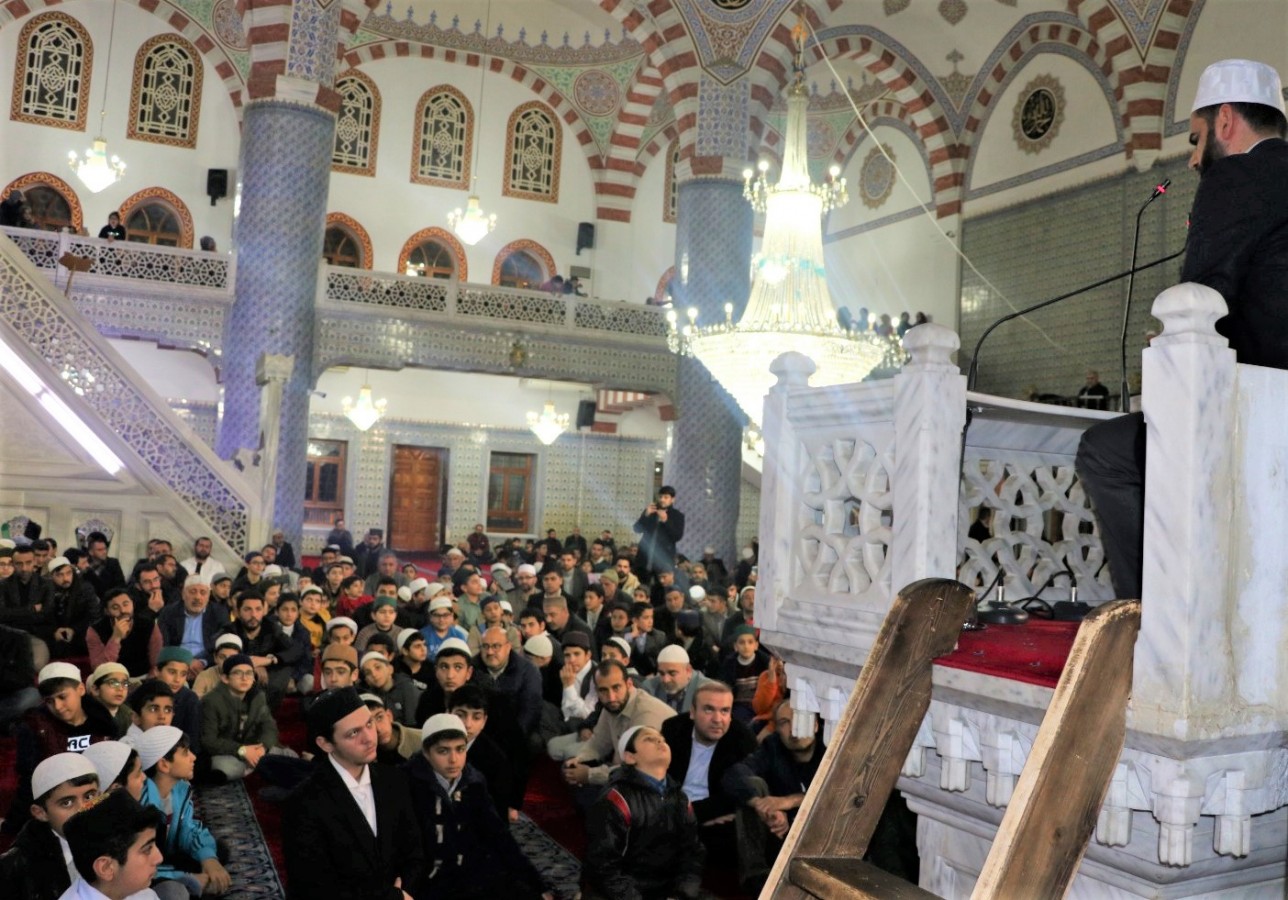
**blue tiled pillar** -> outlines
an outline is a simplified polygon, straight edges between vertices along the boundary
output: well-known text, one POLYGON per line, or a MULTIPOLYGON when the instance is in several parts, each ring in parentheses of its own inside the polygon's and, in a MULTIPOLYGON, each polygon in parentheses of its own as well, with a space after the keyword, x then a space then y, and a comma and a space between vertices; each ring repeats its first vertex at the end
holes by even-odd
POLYGON ((225 326, 222 366, 224 397, 216 450, 229 458, 239 449, 258 447, 259 390, 255 383, 256 362, 263 352, 295 356, 295 367, 285 386, 282 404, 274 521, 298 547, 302 531, 308 431, 308 412, 312 378, 315 296, 323 238, 335 122, 333 114, 318 108, 271 100, 252 103, 244 113, 240 163, 241 199, 234 235, 238 257, 235 300, 225 326))
MULTIPOLYGON (((692 559, 700 556, 704 545, 712 544, 723 559, 737 559, 736 549, 741 477, 741 437, 745 418, 730 395, 713 380, 704 366, 692 358, 681 358, 676 401, 678 416, 674 430, 669 479, 677 491, 676 506, 686 514, 686 535, 679 549, 692 559)), ((749 297, 753 215, 739 184, 718 179, 683 183, 678 188, 676 266, 673 294, 682 321, 689 306, 699 309, 699 324, 724 321, 724 303, 733 302, 737 320, 749 297)))

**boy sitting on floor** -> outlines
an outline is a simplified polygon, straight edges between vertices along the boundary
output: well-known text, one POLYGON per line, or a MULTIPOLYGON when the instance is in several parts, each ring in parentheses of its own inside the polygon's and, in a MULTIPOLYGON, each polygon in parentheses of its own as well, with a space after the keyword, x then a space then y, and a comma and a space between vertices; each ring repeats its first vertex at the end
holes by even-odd
POLYGON ((231 885, 231 879, 218 857, 216 842, 212 834, 194 815, 191 786, 197 755, 191 750, 187 735, 175 726, 159 726, 144 732, 137 745, 140 761, 147 778, 143 788, 142 804, 159 809, 165 816, 167 824, 162 842, 163 863, 158 870, 154 887, 166 899, 176 893, 179 897, 223 894, 231 885), (182 885, 183 892, 175 892, 169 885, 182 885))
POLYGON ((68 822, 65 830, 73 861, 80 876, 59 900, 158 900, 157 895, 148 887, 155 875, 162 856, 156 844, 157 833, 164 825, 158 810, 143 807, 124 791, 115 791, 106 795, 101 801, 75 816, 68 822))
POLYGON ((11 900, 56 900, 77 878, 74 867, 66 860, 70 853, 62 828, 72 816, 89 806, 98 793, 98 773, 93 762, 80 754, 65 752, 48 757, 37 766, 30 780, 30 791, 35 798, 30 807, 31 818, 22 829, 11 848, 0 859, 0 894, 11 900))

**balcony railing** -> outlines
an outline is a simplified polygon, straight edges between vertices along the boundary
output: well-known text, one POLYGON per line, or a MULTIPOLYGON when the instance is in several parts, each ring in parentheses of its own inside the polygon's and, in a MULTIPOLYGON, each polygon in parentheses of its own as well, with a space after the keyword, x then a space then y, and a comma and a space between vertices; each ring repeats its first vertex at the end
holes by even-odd
POLYGON ((220 290, 232 294, 235 275, 235 255, 95 238, 62 233, 7 227, 2 229, 34 264, 43 269, 57 270, 61 259, 66 253, 91 261, 86 274, 220 290))

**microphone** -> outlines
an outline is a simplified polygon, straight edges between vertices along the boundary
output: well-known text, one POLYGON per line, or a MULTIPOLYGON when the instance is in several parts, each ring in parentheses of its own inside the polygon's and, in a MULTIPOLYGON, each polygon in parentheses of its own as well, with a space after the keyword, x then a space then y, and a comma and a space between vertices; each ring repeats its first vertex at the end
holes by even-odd
POLYGON ((1103 286, 1133 275, 1137 272, 1145 271, 1175 259, 1182 255, 1186 249, 1184 244, 1180 249, 1168 255, 1104 278, 1076 289, 1010 313, 998 319, 985 330, 976 343, 968 370, 967 381, 967 391, 973 391, 977 380, 980 351, 985 340, 1002 324, 1063 301, 1076 297, 1103 286))
POLYGON ((1126 347, 1129 318, 1134 288, 1134 281, 1142 219, 1145 210, 1157 199, 1165 194, 1172 181, 1167 178, 1155 186, 1149 197, 1139 209, 1136 219, 1131 265, 1133 271, 1128 283, 1127 293, 1123 313, 1123 318, 1120 337, 1120 370, 1121 374, 1120 395, 1120 411, 1125 412, 1129 411, 1130 389, 1127 376, 1127 360, 1126 347))

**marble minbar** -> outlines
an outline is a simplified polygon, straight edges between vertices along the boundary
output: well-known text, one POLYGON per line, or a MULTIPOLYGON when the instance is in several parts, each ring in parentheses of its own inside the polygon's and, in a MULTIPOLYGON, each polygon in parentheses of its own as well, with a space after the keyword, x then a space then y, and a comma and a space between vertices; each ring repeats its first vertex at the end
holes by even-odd
MULTIPOLYGON (((1219 294, 1184 283, 1159 294, 1152 310, 1165 328, 1143 355, 1143 408, 1148 430, 1143 606, 1125 748, 1070 897, 1282 898, 1288 852, 1288 692, 1285 607, 1288 595, 1288 459, 1287 372, 1240 364, 1213 325, 1227 309, 1219 294)), ((918 578, 938 576, 987 585, 1001 567, 1009 598, 1040 594, 1049 601, 1067 599, 1070 570, 1083 600, 1096 605, 1112 596, 1094 519, 1073 470, 1080 433, 1111 413, 1038 405, 971 393, 952 358, 960 340, 947 328, 929 323, 906 334, 911 360, 890 380, 810 389, 811 361, 789 352, 772 364, 778 381, 765 403, 760 587, 756 613, 763 640, 785 656, 802 734, 821 716, 829 738, 895 591, 918 578), (975 508, 983 505, 993 509, 992 537, 980 543, 966 536, 975 508), (972 416, 960 466, 966 409, 972 416)), ((917 815, 922 886, 946 898, 969 897, 1052 693, 1050 688, 937 665, 931 704, 898 786, 917 815)))

